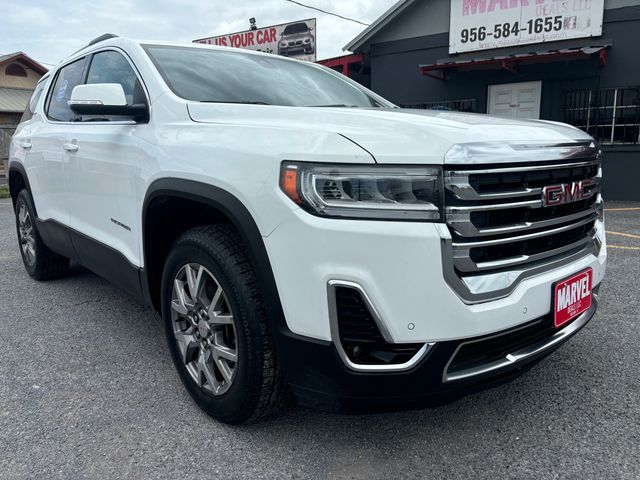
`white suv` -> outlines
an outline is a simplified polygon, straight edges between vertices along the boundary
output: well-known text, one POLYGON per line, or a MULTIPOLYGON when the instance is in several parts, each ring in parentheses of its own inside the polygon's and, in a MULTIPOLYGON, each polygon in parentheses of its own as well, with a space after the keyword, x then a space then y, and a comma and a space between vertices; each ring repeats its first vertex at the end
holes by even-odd
POLYGON ((601 202, 599 149, 590 136, 568 125, 538 121, 513 121, 481 115, 401 109, 330 69, 275 56, 210 46, 142 42, 105 35, 70 57, 42 79, 12 142, 9 173, 21 252, 27 272, 38 281, 62 275, 74 259, 162 313, 172 356, 183 383, 198 404, 211 415, 230 424, 254 420, 273 412, 293 393, 303 403, 349 410, 430 405, 509 379, 536 362, 585 325, 595 314, 598 287, 604 276, 606 253, 601 202))

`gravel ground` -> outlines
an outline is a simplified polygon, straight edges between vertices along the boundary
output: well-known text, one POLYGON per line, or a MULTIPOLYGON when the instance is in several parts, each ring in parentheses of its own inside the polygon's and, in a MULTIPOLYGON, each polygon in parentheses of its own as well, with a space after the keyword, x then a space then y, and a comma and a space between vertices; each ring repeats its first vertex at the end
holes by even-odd
MULTIPOLYGON (((183 388, 173 368, 157 316, 98 277, 77 266, 65 279, 44 283, 33 282, 25 273, 17 249, 11 206, 0 199, 0 340, 0 478, 9 478, 251 478, 577 478, 640 478, 640 314, 640 249, 610 248, 607 280, 602 288, 600 310, 595 319, 575 338, 535 368, 509 384, 465 398, 447 406, 427 410, 360 416, 334 415, 293 406, 276 419, 246 427, 228 427, 215 422, 199 410, 183 388)), ((608 211, 606 230, 640 236, 640 210, 608 211)), ((640 248, 640 239, 609 234, 610 245, 640 248)), ((610 202, 608 209, 640 206, 610 202)))

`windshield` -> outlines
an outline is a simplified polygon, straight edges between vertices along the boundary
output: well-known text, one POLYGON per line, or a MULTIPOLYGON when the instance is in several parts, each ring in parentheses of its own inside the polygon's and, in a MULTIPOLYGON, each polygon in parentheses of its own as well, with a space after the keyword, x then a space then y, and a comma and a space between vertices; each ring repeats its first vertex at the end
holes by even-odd
POLYGON ((289 25, 284 29, 283 34, 284 35, 296 34, 300 33, 304 33, 309 31, 307 24, 303 23, 296 23, 298 24, 289 25))
POLYGON ((145 49, 166 83, 177 96, 192 101, 226 103, 243 103, 294 106, 393 107, 392 104, 377 100, 364 89, 340 74, 310 63, 297 62, 268 56, 257 55, 241 52, 199 48, 146 45, 145 49))

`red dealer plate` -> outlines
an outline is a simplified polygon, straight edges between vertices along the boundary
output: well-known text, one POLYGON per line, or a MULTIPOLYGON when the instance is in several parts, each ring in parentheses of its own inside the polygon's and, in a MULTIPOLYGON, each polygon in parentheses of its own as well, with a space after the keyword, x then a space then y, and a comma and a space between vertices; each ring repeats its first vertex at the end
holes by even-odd
POLYGON ((557 329, 567 323, 589 309, 592 303, 592 292, 593 270, 590 268, 556 284, 554 288, 554 324, 557 329))

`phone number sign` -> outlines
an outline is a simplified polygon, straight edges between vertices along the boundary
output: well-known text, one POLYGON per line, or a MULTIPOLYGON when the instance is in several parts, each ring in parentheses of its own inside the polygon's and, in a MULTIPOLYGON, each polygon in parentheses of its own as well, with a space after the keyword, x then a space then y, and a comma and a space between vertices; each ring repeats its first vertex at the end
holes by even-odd
POLYGON ((562 40, 602 35, 604 0, 451 0, 450 33, 449 53, 456 53, 562 40))

